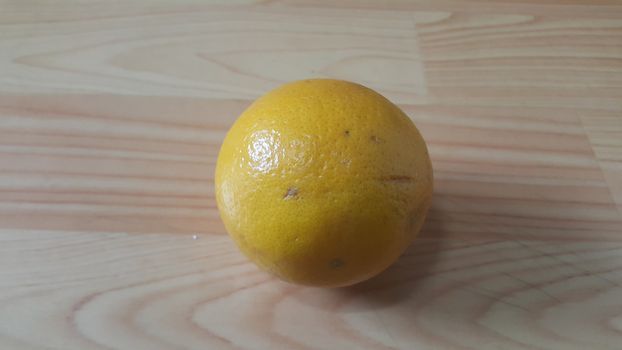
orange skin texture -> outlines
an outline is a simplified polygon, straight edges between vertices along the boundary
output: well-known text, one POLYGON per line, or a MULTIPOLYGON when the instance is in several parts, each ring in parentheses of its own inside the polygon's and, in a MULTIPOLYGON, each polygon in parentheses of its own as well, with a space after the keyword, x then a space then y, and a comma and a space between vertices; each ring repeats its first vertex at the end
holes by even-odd
POLYGON ((367 279, 381 272, 394 262, 412 242, 420 230, 431 202, 433 177, 431 164, 425 142, 410 118, 386 98, 364 86, 340 80, 314 79, 294 82, 281 86, 258 99, 242 114, 229 131, 222 145, 217 162, 215 181, 217 202, 225 227, 242 252, 260 267, 286 281, 305 285, 331 287, 350 285, 367 279))

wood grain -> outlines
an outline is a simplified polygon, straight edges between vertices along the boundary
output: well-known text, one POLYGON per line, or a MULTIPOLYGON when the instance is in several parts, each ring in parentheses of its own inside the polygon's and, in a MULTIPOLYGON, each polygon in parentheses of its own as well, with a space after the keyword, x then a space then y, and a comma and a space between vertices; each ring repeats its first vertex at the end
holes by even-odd
POLYGON ((0 349, 622 349, 622 5, 617 0, 377 1, 101 1, 0 1, 0 349), (359 81, 381 92, 400 105, 417 124, 429 144, 435 173, 434 204, 421 236, 392 268, 370 281, 347 289, 315 289, 287 285, 256 269, 237 250, 224 231, 214 202, 213 173, 219 145, 236 116, 257 96, 285 81, 309 77, 333 77, 359 81))

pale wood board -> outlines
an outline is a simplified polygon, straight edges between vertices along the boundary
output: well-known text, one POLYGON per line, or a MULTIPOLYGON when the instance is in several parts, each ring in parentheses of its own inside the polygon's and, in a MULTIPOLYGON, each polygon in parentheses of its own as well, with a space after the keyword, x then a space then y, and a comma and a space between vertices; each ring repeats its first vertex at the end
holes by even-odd
POLYGON ((622 3, 614 0, 392 1, 34 1, 0 0, 0 349, 590 349, 622 349, 622 3), (239 253, 225 232, 214 202, 213 172, 219 146, 230 124, 253 99, 283 82, 310 77, 343 78, 369 85, 400 105, 414 120, 428 141, 435 171, 435 200, 421 237, 391 269, 367 283, 344 289, 315 289, 285 284, 258 270, 239 253))

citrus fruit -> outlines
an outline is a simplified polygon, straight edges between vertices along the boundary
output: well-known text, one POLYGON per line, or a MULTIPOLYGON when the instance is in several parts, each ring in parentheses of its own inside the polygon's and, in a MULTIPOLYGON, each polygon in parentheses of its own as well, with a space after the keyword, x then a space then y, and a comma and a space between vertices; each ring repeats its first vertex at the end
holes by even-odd
POLYGON ((286 84, 264 95, 247 108, 227 133, 218 156, 215 180, 217 203, 226 229, 242 251, 259 266, 286 281, 313 286, 343 286, 353 284, 374 276, 393 263, 413 240, 421 227, 430 204, 432 192, 432 169, 425 142, 409 117, 383 96, 364 86, 340 80, 312 79, 286 84))

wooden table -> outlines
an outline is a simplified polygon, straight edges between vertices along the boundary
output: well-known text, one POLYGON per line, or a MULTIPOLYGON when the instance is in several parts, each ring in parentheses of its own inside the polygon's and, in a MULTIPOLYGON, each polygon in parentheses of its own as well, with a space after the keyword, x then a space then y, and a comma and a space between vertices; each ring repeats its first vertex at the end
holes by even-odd
POLYGON ((622 349, 622 3, 614 0, 390 1, 235 1, 34 1, 2 0, 0 10, 0 349, 393 349, 622 349), (380 91, 399 105, 414 119, 428 142, 435 169, 435 194, 433 207, 421 237, 391 269, 367 283, 344 289, 315 289, 287 285, 258 270, 239 253, 225 233, 214 202, 213 174, 217 151, 228 127, 253 99, 283 82, 310 77, 333 77, 357 81, 380 91))

